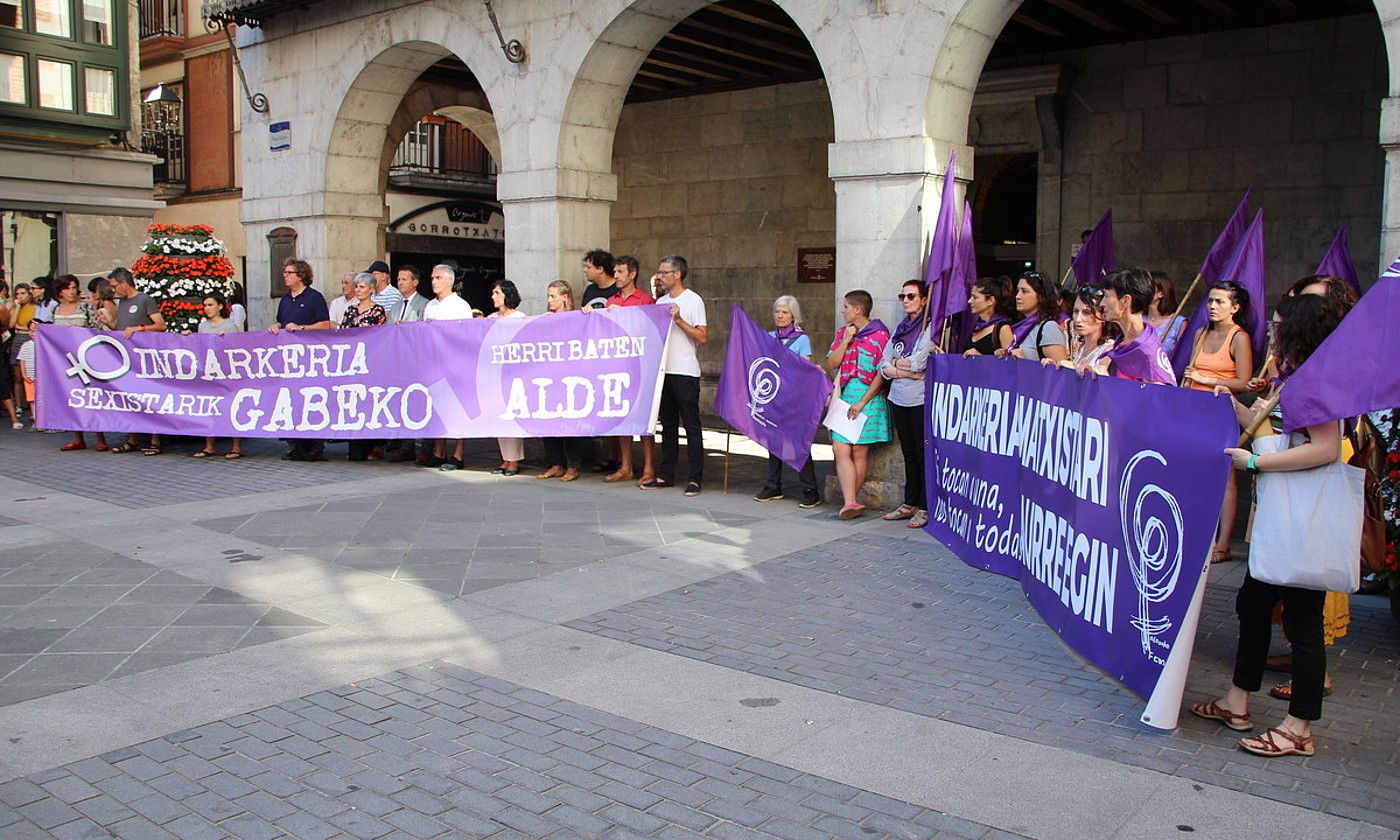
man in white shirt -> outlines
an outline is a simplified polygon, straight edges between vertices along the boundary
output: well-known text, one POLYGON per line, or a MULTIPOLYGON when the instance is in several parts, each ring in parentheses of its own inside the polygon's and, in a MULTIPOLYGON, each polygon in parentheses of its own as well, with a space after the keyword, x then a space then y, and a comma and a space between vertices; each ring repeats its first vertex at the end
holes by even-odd
MULTIPOLYGON (((471 306, 453 291, 455 280, 455 271, 451 266, 440 264, 434 267, 431 273, 431 287, 435 297, 428 302, 423 314, 423 320, 430 322, 437 321, 468 320, 473 317, 471 306)), ((422 466, 452 469, 461 469, 463 465, 464 443, 463 439, 455 439, 452 459, 445 457, 448 438, 435 441, 432 456, 423 462, 422 466)))
POLYGON ((656 303, 670 306, 672 322, 663 368, 662 392, 659 415, 663 434, 661 462, 655 479, 640 485, 645 489, 660 489, 674 486, 679 449, 678 426, 684 426, 687 436, 688 480, 685 489, 685 496, 695 496, 701 492, 704 452, 699 410, 700 370, 697 347, 708 339, 705 305, 701 297, 686 287, 689 263, 682 257, 673 254, 660 260, 657 276, 666 292, 656 303))

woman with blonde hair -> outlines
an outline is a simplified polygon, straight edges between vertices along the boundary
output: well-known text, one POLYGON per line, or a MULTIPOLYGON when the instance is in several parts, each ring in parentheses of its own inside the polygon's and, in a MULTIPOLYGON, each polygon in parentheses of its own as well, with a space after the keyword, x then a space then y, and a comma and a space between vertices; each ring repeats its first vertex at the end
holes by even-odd
MULTIPOLYGON (((782 295, 775 300, 772 307, 774 329, 768 333, 782 342, 787 349, 810 362, 813 350, 810 337, 803 331, 801 307, 797 299, 791 295, 782 295)), ((756 501, 765 502, 784 498, 782 487, 783 461, 771 452, 768 459, 768 476, 764 488, 754 497, 756 501)), ((806 509, 815 508, 821 504, 821 498, 818 490, 814 463, 810 456, 810 446, 807 464, 797 473, 803 494, 799 507, 806 509)))
MULTIPOLYGON (((575 437, 547 437, 542 439, 544 448, 546 471, 536 476, 537 479, 559 478, 562 482, 571 482, 579 479, 579 469, 582 457, 583 439, 575 437)), ((546 315, 577 310, 572 286, 566 280, 557 280, 550 283, 547 288, 546 315)))

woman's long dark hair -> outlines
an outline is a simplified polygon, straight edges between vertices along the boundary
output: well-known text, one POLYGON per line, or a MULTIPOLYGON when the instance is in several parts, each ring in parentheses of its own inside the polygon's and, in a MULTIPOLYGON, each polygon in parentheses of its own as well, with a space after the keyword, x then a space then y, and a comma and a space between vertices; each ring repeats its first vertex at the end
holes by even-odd
POLYGON ((1055 321, 1062 310, 1058 290, 1053 279, 1038 271, 1029 271, 1020 276, 1020 280, 1025 280, 1037 295, 1038 300, 1037 317, 1045 321, 1055 321))
POLYGON ((974 287, 979 293, 994 300, 994 315, 999 315, 1013 321, 1018 318, 1014 303, 1014 287, 1009 277, 1003 275, 999 277, 986 276, 979 279, 975 282, 974 287))
POLYGON ((1213 290, 1221 290, 1230 295, 1232 303, 1237 305, 1238 309, 1232 314, 1232 319, 1235 324, 1243 329, 1247 329, 1247 319, 1250 296, 1248 291, 1238 282, 1231 280, 1226 280, 1212 284, 1208 289, 1213 290))
POLYGON ((1281 299, 1277 310, 1280 317, 1274 337, 1274 350, 1281 369, 1290 370, 1295 369, 1307 360, 1340 323, 1346 312, 1336 302, 1320 295, 1312 294, 1301 294, 1281 299))

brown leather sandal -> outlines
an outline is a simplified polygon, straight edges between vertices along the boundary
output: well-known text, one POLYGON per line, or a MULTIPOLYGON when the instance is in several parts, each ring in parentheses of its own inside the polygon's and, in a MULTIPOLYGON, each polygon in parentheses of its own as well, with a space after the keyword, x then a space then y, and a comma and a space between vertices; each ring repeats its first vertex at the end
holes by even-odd
POLYGON ((1240 739, 1240 746, 1248 752, 1265 757, 1277 757, 1295 755, 1307 757, 1315 754, 1314 735, 1299 735, 1278 727, 1271 727, 1261 736, 1240 739))
POLYGON ((1248 732, 1254 729, 1250 714, 1246 712, 1242 714, 1233 712, 1220 706, 1217 699, 1207 704, 1193 704, 1188 710, 1193 714, 1204 719, 1218 721, 1234 731, 1243 732, 1248 732))

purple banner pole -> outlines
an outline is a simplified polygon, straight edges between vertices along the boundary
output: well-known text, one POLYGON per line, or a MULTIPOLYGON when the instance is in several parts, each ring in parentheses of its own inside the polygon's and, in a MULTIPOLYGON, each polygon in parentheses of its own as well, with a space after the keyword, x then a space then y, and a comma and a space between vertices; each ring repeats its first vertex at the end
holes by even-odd
POLYGON ((969 565, 1017 579, 1030 604, 1069 646, 1149 702, 1142 721, 1159 729, 1176 726, 1208 558, 1230 464, 1222 449, 1236 444, 1238 429, 1229 401, 1201 393, 1110 378, 1081 379, 1068 370, 1046 370, 1033 362, 939 356, 929 359, 926 475, 930 520, 926 530, 969 565))
POLYGON ((51 429, 227 437, 322 438, 609 436, 651 434, 658 409, 660 369, 671 322, 667 306, 647 306, 588 313, 574 312, 520 319, 417 322, 356 329, 273 334, 254 332, 221 335, 140 333, 127 340, 119 333, 44 324, 36 334, 37 423, 51 429))

